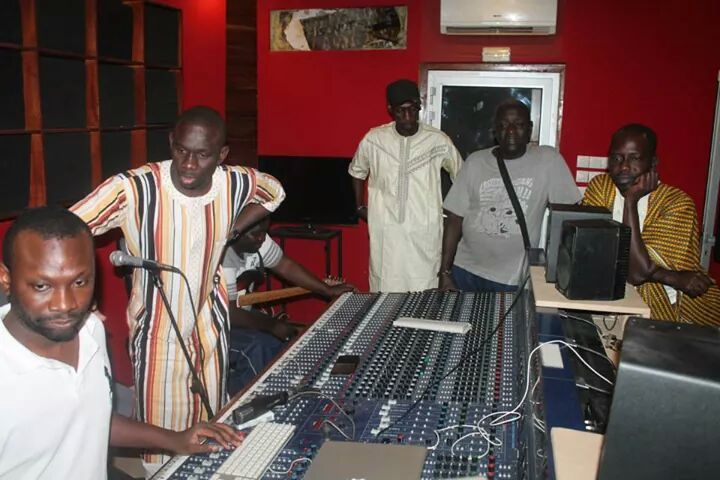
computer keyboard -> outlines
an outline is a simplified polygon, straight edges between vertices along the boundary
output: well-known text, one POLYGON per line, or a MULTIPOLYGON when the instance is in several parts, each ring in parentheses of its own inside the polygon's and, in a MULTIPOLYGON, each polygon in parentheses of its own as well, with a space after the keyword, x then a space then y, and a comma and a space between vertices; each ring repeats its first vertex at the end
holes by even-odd
POLYGON ((295 425, 268 422, 257 425, 244 440, 241 446, 236 449, 214 473, 210 480, 256 480, 261 478, 267 469, 294 433, 295 425))

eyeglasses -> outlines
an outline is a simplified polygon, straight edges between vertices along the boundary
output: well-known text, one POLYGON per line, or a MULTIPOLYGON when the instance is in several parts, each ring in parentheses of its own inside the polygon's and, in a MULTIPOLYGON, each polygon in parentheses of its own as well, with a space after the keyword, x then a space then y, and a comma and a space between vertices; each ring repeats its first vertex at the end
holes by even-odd
POLYGON ((405 106, 397 106, 391 107, 392 112, 396 114, 403 114, 408 113, 413 115, 419 113, 422 108, 421 104, 417 103, 415 103, 405 106))

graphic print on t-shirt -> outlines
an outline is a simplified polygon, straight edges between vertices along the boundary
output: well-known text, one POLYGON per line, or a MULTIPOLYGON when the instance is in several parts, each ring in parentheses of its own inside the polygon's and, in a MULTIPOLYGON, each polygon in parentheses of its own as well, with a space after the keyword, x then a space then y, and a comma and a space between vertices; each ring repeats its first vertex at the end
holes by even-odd
MULTIPOLYGON (((493 237, 507 238, 511 236, 520 234, 520 228, 509 197, 501 178, 495 178, 484 181, 481 185, 478 194, 479 213, 473 220, 473 229, 493 237)), ((512 181, 523 212, 527 211, 528 203, 532 193, 533 178, 519 178, 512 181)))

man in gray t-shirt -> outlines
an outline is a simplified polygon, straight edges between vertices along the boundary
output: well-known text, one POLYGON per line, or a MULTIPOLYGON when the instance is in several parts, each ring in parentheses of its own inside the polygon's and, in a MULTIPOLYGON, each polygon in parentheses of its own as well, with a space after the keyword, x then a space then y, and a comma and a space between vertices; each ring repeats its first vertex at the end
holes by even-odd
POLYGON ((532 126, 529 109, 518 101, 509 101, 499 105, 495 115, 495 132, 498 146, 472 153, 465 162, 444 202, 444 207, 447 218, 443 239, 443 250, 439 286, 444 289, 453 288, 469 291, 485 290, 498 291, 510 290, 518 283, 523 260, 524 247, 520 228, 497 165, 496 154, 503 158, 525 217, 531 245, 538 245, 544 209, 548 203, 577 203, 582 197, 562 156, 554 148, 528 146, 532 126))

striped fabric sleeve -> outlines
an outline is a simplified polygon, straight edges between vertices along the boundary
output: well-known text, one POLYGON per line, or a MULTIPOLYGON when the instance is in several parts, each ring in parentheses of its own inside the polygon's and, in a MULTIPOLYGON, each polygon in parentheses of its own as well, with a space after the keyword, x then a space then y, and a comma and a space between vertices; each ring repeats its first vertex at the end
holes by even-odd
POLYGON ((612 206, 615 194, 614 184, 608 174, 603 174, 595 177, 590 181, 583 196, 582 203, 584 205, 602 207, 612 210, 612 206))
POLYGON ((274 177, 268 174, 255 170, 256 184, 255 194, 252 200, 253 203, 257 203, 264 207, 268 211, 273 212, 276 210, 285 198, 285 192, 280 182, 274 177))
POLYGON ((237 269, 234 267, 230 267, 223 265, 222 267, 224 280, 225 279, 228 296, 229 299, 234 302, 236 300, 238 292, 237 289, 237 269))
POLYGON ((116 175, 108 179, 82 200, 74 205, 69 209, 86 222, 95 236, 100 235, 114 228, 118 227, 124 222, 127 209, 127 199, 122 176, 116 175))
POLYGON ((283 257, 283 252, 279 245, 267 234, 258 252, 262 256, 264 267, 272 269, 278 265, 283 257))
POLYGON ((652 199, 644 225, 642 236, 645 245, 651 248, 661 256, 668 268, 674 270, 701 270, 700 261, 699 239, 697 215, 693 201, 683 191, 664 185, 651 194, 657 197, 652 199))

